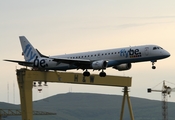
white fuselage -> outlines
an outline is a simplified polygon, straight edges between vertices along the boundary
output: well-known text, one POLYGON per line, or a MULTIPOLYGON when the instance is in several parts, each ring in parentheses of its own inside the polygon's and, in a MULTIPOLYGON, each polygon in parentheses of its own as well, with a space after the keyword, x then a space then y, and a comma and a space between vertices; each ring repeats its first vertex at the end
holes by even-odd
POLYGON ((20 41, 22 48, 23 54, 25 61, 13 60, 6 60, 4 61, 14 62, 24 66, 28 66, 33 68, 31 69, 40 70, 64 70, 64 71, 72 69, 80 69, 85 70, 83 73, 84 76, 89 76, 90 74, 87 69, 99 70, 103 70, 98 74, 102 77, 104 77, 107 75, 104 71, 107 67, 111 67, 120 71, 124 70, 128 70, 132 67, 131 63, 138 62, 151 61, 152 63, 152 69, 155 69, 154 62, 158 61, 157 60, 166 58, 170 56, 170 53, 162 48, 156 45, 145 45, 128 47, 111 49, 102 50, 85 52, 69 54, 53 56, 48 56, 50 57, 41 54, 38 50, 33 47, 31 43, 27 40, 25 36, 19 36, 20 41))
MULTIPOLYGON (((126 63, 142 62, 147 61, 153 61, 153 62, 170 56, 170 53, 165 50, 162 48, 156 45, 143 45, 141 46, 127 47, 121 48, 111 49, 95 51, 85 52, 69 54, 53 56, 50 56, 50 58, 64 58, 64 59, 87 60, 94 61, 103 60, 108 62, 108 66, 106 67, 110 67, 126 63)), ((75 69, 76 66, 72 66, 69 64, 61 63, 59 64, 56 62, 51 61, 47 60, 48 66, 47 68, 50 69, 57 70, 55 69, 62 70, 75 69)))

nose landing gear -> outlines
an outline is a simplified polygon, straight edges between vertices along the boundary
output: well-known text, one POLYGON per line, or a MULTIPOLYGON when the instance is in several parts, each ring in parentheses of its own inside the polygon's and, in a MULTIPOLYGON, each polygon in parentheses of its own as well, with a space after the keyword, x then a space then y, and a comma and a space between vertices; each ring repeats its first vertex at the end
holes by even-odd
POLYGON ((152 66, 152 69, 156 69, 156 66, 152 66))
POLYGON ((152 69, 156 69, 156 66, 154 65, 156 61, 151 61, 152 63, 152 69))

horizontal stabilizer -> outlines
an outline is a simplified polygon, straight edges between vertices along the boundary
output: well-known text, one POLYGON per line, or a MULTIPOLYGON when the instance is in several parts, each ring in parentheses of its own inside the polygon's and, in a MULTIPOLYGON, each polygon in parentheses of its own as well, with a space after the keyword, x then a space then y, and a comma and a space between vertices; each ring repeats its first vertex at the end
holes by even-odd
POLYGON ((33 64, 33 62, 20 61, 14 60, 9 60, 5 59, 4 61, 13 62, 20 64, 18 65, 28 66, 32 66, 33 64))

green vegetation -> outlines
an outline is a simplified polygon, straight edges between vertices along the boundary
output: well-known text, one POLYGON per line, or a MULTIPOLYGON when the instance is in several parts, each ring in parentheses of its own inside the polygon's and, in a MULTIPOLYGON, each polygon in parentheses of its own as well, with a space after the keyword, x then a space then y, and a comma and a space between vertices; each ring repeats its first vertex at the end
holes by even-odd
MULTIPOLYGON (((34 120, 119 120, 120 116, 121 106, 122 100, 122 96, 114 95, 93 94, 85 93, 68 93, 66 94, 60 94, 38 101, 34 102, 33 105, 34 110, 40 111, 44 111, 57 113, 57 115, 49 116, 34 116, 34 120)), ((144 99, 139 98, 131 97, 131 99, 135 120, 158 120, 162 119, 162 114, 161 101, 159 101, 144 99)), ((169 109, 169 120, 174 120, 175 116, 174 112, 175 110, 175 103, 170 102, 168 103, 169 109)), ((4 103, 0 103, 0 107, 5 109, 9 108, 14 109, 19 109, 20 107, 19 105, 15 105, 4 103)), ((130 120, 129 109, 128 111, 127 104, 126 104, 124 116, 124 120, 130 120)), ((20 117, 8 117, 8 119, 13 120, 18 120, 22 118, 20 117)))

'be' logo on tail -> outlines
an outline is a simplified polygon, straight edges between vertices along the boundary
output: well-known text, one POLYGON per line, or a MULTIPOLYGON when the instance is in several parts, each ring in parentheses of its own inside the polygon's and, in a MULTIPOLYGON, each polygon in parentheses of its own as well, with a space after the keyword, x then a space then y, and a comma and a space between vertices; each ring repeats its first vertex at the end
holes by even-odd
POLYGON ((27 44, 25 48, 23 53, 27 62, 28 62, 35 58, 36 54, 36 52, 35 54, 30 44, 27 44))

